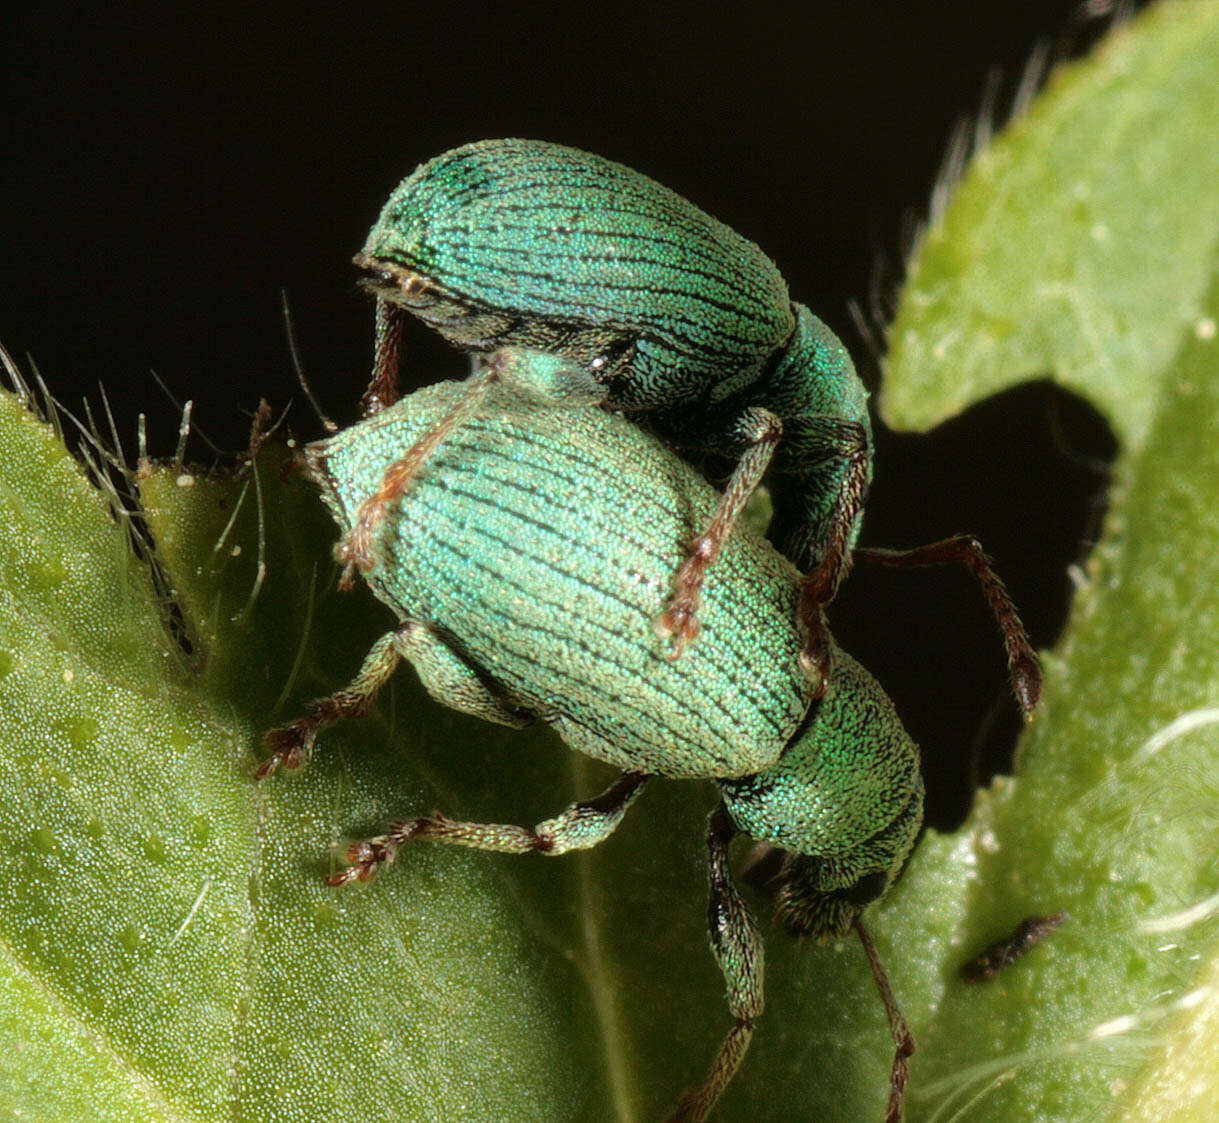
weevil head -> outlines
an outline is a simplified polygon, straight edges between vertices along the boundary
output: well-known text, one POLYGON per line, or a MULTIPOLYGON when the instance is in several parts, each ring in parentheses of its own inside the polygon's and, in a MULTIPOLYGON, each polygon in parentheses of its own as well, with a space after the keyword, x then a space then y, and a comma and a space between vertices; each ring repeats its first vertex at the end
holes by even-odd
POLYGON ((462 245, 463 228, 471 221, 466 213, 472 205, 494 193, 496 143, 479 142, 452 149, 420 165, 398 184, 383 207, 354 262, 364 273, 361 285, 379 297, 411 307, 445 296, 437 276, 446 261, 443 245, 455 241, 462 245))
POLYGON ((867 905, 882 896, 900 874, 922 823, 923 789, 917 748, 902 726, 887 695, 859 664, 836 648, 829 688, 774 767, 752 776, 719 782, 727 809, 736 827, 787 852, 774 884, 777 891, 777 920, 792 934, 824 939, 842 937, 867 905))
POLYGON ((921 824, 923 792, 920 780, 905 807, 887 828, 861 846, 845 854, 824 856, 787 852, 777 879, 776 919, 792 936, 810 936, 817 939, 834 939, 845 936, 867 905, 881 897, 898 877, 912 848, 921 824))

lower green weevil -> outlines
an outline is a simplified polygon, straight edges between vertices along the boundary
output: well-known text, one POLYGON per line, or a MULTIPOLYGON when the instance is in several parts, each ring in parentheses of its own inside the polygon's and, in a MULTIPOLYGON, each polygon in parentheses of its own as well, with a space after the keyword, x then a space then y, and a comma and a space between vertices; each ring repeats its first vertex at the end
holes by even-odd
MULTIPOLYGON (((710 943, 726 981, 732 1024, 702 1085, 681 1097, 674 1119, 704 1120, 741 1063, 763 1005, 763 941, 750 911, 734 887, 728 860, 729 841, 739 832, 787 851, 779 877, 778 916, 789 933, 833 940, 856 930, 867 953, 896 1044, 887 1119, 901 1118, 907 1058, 915 1047, 859 915, 896 880, 921 828, 923 798, 918 754, 883 690, 854 659, 835 648, 825 694, 815 700, 799 665, 803 638, 794 620, 800 574, 765 541, 743 528, 730 536, 705 585, 700 640, 676 663, 646 625, 660 610, 690 534, 715 509, 719 497, 696 473, 643 431, 599 409, 556 409, 497 387, 435 448, 406 496, 387 486, 386 471, 432 431, 466 391, 460 383, 427 387, 307 450, 305 462, 342 530, 348 533, 371 502, 386 504, 366 545, 376 560, 364 579, 400 622, 376 643, 350 685, 313 704, 310 714, 267 734, 273 752, 257 776, 304 764, 321 730, 366 708, 404 658, 433 696, 452 708, 510 726, 546 721, 575 749, 623 769, 621 777, 600 795, 574 804, 535 827, 455 821, 436 813, 393 823, 386 834, 347 848, 349 866, 330 878, 333 884, 369 879, 411 841, 432 840, 492 851, 557 855, 606 840, 652 777, 714 780, 721 798, 707 828, 710 943)), ((507 349, 492 359, 526 378, 549 379, 560 359, 507 349)))

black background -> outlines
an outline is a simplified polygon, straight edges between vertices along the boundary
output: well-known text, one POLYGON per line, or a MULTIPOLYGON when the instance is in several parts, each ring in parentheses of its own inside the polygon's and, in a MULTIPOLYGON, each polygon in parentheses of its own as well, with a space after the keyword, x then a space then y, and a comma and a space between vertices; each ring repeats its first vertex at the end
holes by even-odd
MULTIPOLYGON (((93 12, 35 4, 9 20, 2 108, 7 160, 0 186, 0 341, 25 365, 31 355, 54 393, 71 408, 103 382, 125 436, 144 409, 154 452, 172 452, 178 415, 148 372, 154 368, 176 396, 194 399, 196 423, 225 446, 241 447, 250 411, 263 395, 279 408, 297 392, 279 315, 280 289, 288 290, 306 363, 322 404, 339 421, 351 420, 369 368, 372 310, 349 263, 390 189, 421 160, 466 140, 507 135, 537 136, 591 149, 651 174, 756 241, 780 264, 792 291, 843 335, 873 388, 878 374, 848 315, 848 300, 867 302, 878 262, 887 262, 890 289, 900 268, 904 228, 923 213, 954 123, 979 109, 990 73, 997 70, 1000 114, 1039 40, 1075 51, 1092 35, 1073 0, 910 2, 710 6, 367 4, 347 8, 276 4, 199 12, 140 2, 93 12)), ((908 546, 959 530, 976 531, 995 557, 1039 645, 1052 642, 1064 619, 1067 568, 1094 529, 1100 474, 1063 447, 1109 453, 1104 427, 1082 406, 1044 388, 1023 390, 974 410, 927 439, 882 435, 864 542, 908 546)), ((1001 644, 966 574, 860 573, 847 584, 831 618, 837 634, 888 686, 927 759, 931 818, 944 824, 964 810, 972 777, 990 773, 1017 723, 1005 695, 1001 644), (989 746, 977 757, 977 728, 989 746)), ((465 367, 422 331, 409 337, 411 365, 428 380, 459 375, 465 367)), ((293 423, 304 437, 319 433, 312 412, 297 406, 293 423)))

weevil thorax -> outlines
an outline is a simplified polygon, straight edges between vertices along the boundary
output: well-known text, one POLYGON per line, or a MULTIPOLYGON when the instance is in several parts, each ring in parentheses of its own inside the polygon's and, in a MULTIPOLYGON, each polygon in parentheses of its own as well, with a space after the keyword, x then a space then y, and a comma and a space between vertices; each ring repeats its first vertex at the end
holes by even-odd
POLYGON ((769 374, 761 381, 754 392, 760 404, 764 404, 785 421, 803 416, 829 416, 863 425, 871 433, 867 403, 869 395, 860 379, 847 349, 834 332, 804 305, 793 302, 795 329, 769 374))
MULTIPOLYGON (((793 304, 796 328, 766 377, 750 390, 745 405, 761 405, 777 414, 784 424, 784 437, 776 453, 773 470, 798 479, 798 484, 774 490, 775 508, 769 536, 782 553, 806 566, 813 564, 835 515, 838 492, 837 465, 824 457, 827 423, 842 421, 861 427, 867 442, 868 481, 872 472, 873 437, 868 408, 868 394, 843 343, 827 325, 803 305, 793 304)), ((849 545, 854 546, 862 519, 862 511, 851 530, 849 545)))
POLYGON ((775 766, 753 776, 719 783, 734 825, 758 840, 774 844, 788 852, 778 878, 777 918, 791 934, 836 939, 846 933, 867 904, 880 897, 897 878, 912 848, 922 822, 923 793, 918 750, 902 726, 889 698, 873 678, 850 656, 836 648, 830 687, 775 766), (827 850, 824 839, 837 839, 840 844, 827 850))

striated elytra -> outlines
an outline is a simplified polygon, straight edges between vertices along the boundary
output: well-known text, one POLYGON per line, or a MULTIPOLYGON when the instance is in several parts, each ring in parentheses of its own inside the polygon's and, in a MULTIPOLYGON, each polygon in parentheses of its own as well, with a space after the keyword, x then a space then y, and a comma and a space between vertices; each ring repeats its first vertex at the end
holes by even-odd
MULTIPOLYGON (((424 163, 395 189, 356 260, 378 300, 377 365, 366 403, 372 409, 394 399, 401 314, 414 314, 462 350, 486 353, 507 345, 560 355, 595 384, 601 404, 636 417, 678 450, 720 453, 738 461, 709 544, 712 554, 731 531, 741 505, 773 464, 776 524, 772 534, 793 562, 818 571, 802 607, 812 652, 822 645, 820 607, 834 595, 856 537, 872 462, 867 396, 844 346, 827 326, 804 306, 793 303, 778 268, 757 246, 669 189, 628 167, 578 149, 536 140, 504 139, 467 144, 424 163)), ((699 585, 706 565, 695 563, 662 616, 680 651, 693 636, 699 585)))
MULTIPOLYGON (((376 644, 350 686, 314 703, 310 714, 268 735, 273 753, 258 775, 303 764, 320 730, 367 707, 403 658, 410 662, 431 694, 456 709, 514 727, 545 720, 574 748, 623 769, 611 788, 534 827, 456 822, 436 813, 395 823, 386 835, 349 848, 349 866, 332 881, 369 880, 408 841, 425 839, 506 852, 561 854, 608 838, 651 776, 715 780, 722 798, 708 825, 710 945, 726 979, 733 1024, 703 1085, 682 1098, 675 1119, 704 1119, 741 1061, 762 1008, 762 941, 755 922, 732 884, 726 848, 737 831, 788 851, 778 881, 779 914, 790 933, 826 939, 857 929, 878 980, 896 1042, 889 1118, 900 1115, 906 1058, 914 1047, 858 916, 896 880, 921 825, 923 796, 918 754, 882 688, 848 655, 835 648, 826 690, 816 701, 799 666, 802 639, 793 619, 799 584, 796 569, 746 526, 730 537, 704 585, 699 642, 679 661, 670 660, 648 625, 661 609, 690 535, 715 509, 719 497, 696 473, 643 431, 600 409, 554 407, 493 383, 482 400, 426 459, 407 494, 385 497, 386 472, 449 413, 465 392, 462 384, 444 383, 421 390, 307 451, 308 468, 345 535, 369 504, 385 503, 368 548, 375 558, 364 579, 400 622, 376 644)), ((496 366, 547 366, 546 356, 508 351, 495 356, 496 366)))
MULTIPOLYGON (((422 164, 394 190, 355 260, 377 300, 376 360, 365 407, 370 413, 395 400, 402 319, 414 314, 463 351, 486 354, 506 346, 545 353, 564 361, 565 374, 551 386, 555 400, 595 402, 633 418, 684 455, 718 454, 736 463, 718 504, 690 528, 655 623, 673 642, 671 657, 680 657, 699 633, 702 585, 752 493, 769 472, 774 515, 769 537, 805 573, 795 611, 804 633, 801 666, 815 693, 827 683, 830 643, 823 612, 855 558, 893 566, 963 563, 976 575, 1004 634, 1015 694, 1026 715, 1037 705, 1040 667, 1012 603, 979 544, 967 535, 906 551, 854 549, 873 466, 867 394, 841 341, 808 308, 792 301, 779 270, 760 248, 661 184, 623 165, 574 148, 537 140, 499 139, 463 145, 422 164)), ((363 544, 372 525, 355 537, 346 561, 362 572, 376 560, 363 544)), ((486 392, 486 372, 471 378, 470 394, 486 392)), ((402 469, 395 486, 409 487, 410 473, 402 469)), ((441 418, 433 448, 448 429, 441 418)))

